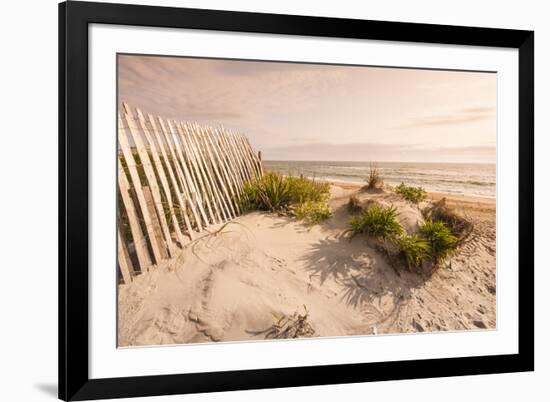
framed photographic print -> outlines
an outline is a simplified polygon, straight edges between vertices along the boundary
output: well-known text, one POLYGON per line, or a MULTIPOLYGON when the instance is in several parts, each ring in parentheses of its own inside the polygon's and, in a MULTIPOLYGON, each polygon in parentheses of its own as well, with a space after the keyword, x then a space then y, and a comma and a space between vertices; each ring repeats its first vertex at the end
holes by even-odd
POLYGON ((533 260, 534 32, 526 31, 68 1, 59 5, 60 240, 59 261, 59 398, 78 400, 526 371, 534 370, 533 260))

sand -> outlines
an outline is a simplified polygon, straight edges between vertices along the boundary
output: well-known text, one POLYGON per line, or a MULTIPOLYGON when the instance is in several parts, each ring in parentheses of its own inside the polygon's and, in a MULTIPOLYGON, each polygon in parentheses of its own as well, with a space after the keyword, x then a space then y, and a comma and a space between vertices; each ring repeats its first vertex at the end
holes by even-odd
MULTIPOLYGON (((430 199, 437 200, 445 196, 451 206, 474 221, 475 226, 471 238, 437 271, 420 274, 393 267, 364 237, 355 236, 352 240, 347 232, 349 215, 346 205, 351 195, 357 193, 357 186, 337 183, 332 185, 330 203, 334 216, 321 224, 309 226, 288 217, 256 212, 245 215, 222 227, 210 227, 205 235, 184 250, 178 259, 149 272, 137 276, 132 283, 119 285, 118 346, 174 344, 220 341, 249 341, 291 336, 339 336, 444 331, 494 329, 496 321, 495 200, 430 193, 430 199)), ((365 202, 371 199, 395 205, 407 230, 413 230, 421 216, 416 208, 392 193, 362 193, 359 198, 365 202)))

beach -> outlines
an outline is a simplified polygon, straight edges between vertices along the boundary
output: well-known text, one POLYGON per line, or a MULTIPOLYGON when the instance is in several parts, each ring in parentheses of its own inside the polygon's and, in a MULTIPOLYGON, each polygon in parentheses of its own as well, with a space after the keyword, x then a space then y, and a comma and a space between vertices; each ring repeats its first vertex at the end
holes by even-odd
POLYGON ((492 163, 450 163, 406 162, 368 162, 346 161, 281 161, 266 160, 262 161, 264 169, 284 174, 302 175, 306 177, 333 182, 361 185, 369 173, 371 165, 375 166, 387 185, 398 186, 404 179, 407 185, 421 187, 430 192, 458 195, 463 194, 479 197, 495 198, 496 192, 496 165, 492 163))
POLYGON ((310 225, 291 217, 262 212, 246 213, 227 223, 208 227, 173 260, 155 269, 136 276, 131 283, 118 285, 118 347, 213 342, 266 340, 282 338, 281 323, 308 321, 299 335, 303 337, 324 337, 496 329, 496 204, 494 198, 469 196, 436 192, 428 193, 428 202, 444 199, 450 207, 473 222, 473 231, 468 239, 444 265, 429 273, 410 272, 406 269, 395 269, 383 254, 362 236, 350 237, 347 232, 350 215, 347 207, 350 196, 359 194, 365 202, 375 199, 398 207, 404 228, 413 226, 420 215, 418 209, 390 191, 361 193, 361 184, 340 182, 332 180, 330 203, 332 217, 318 224, 310 225))

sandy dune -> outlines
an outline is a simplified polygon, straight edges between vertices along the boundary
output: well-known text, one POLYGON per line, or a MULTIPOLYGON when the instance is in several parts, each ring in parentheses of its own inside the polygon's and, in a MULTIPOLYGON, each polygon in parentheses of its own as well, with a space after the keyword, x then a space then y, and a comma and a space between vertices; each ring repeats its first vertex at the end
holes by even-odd
MULTIPOLYGON (((358 190, 353 185, 333 185, 331 204, 334 216, 320 225, 307 226, 290 218, 260 213, 247 214, 221 228, 211 227, 208 231, 218 233, 204 236, 182 252, 178 260, 151 272, 140 275, 130 284, 119 286, 118 345, 122 346, 265 339, 278 337, 281 323, 297 314, 308 312, 307 322, 311 331, 302 336, 332 336, 495 328, 496 322, 495 201, 490 199, 455 197, 448 198, 451 205, 476 221, 473 236, 446 265, 432 274, 421 275, 393 268, 380 253, 367 244, 367 239, 357 236, 351 240, 345 232, 349 215, 346 206, 350 195, 358 190)), ((398 206, 404 227, 416 224, 417 211, 393 193, 361 195, 398 206)), ((432 194, 433 199, 441 198, 442 194, 432 194)))

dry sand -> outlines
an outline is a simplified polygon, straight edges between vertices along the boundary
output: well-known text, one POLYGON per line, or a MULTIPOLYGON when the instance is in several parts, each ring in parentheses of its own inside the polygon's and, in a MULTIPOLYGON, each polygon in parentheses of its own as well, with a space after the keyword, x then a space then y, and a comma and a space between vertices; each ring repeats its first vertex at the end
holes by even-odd
MULTIPOLYGON (((475 228, 470 240, 440 269, 430 274, 418 274, 396 269, 360 235, 350 240, 346 232, 349 215, 346 205, 351 194, 357 193, 357 186, 338 183, 331 187, 333 216, 322 224, 309 226, 287 217, 261 213, 247 214, 226 225, 216 234, 206 235, 185 249, 177 261, 136 277, 132 284, 119 286, 118 343, 123 346, 266 339, 277 337, 279 333, 275 325, 281 318, 308 312, 309 336, 335 336, 496 328, 495 200, 489 199, 431 194, 434 201, 445 196, 451 206, 474 220, 475 228)), ((393 193, 360 194, 361 200, 373 199, 397 206, 403 225, 411 231, 421 217, 418 210, 393 193)), ((209 231, 214 232, 221 227, 210 227, 209 231)))

